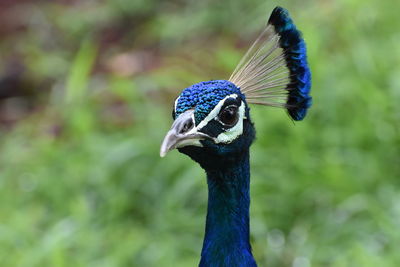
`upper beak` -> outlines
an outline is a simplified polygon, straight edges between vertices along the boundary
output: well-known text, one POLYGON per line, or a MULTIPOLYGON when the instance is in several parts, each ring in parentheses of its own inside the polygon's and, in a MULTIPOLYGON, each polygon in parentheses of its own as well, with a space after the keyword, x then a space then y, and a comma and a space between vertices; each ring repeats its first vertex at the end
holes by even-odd
POLYGON ((197 131, 194 120, 194 110, 189 110, 179 115, 173 123, 171 128, 166 135, 162 143, 160 150, 160 156, 164 157, 167 153, 169 151, 176 148, 181 147, 188 145, 199 145, 199 140, 203 140, 211 137, 203 133, 197 131))

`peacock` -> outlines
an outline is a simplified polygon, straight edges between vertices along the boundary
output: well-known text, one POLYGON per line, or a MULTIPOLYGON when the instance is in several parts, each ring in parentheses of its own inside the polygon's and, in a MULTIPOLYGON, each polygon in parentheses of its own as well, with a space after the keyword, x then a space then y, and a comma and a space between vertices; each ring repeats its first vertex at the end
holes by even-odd
POLYGON ((177 148, 179 152, 187 155, 206 171, 208 190, 208 200, 205 233, 199 266, 257 266, 253 256, 249 239, 249 216, 250 194, 249 190, 250 178, 249 149, 255 138, 255 128, 251 119, 249 104, 254 104, 284 108, 294 121, 303 120, 313 100, 310 95, 311 73, 307 62, 305 42, 291 19, 287 10, 277 6, 272 12, 265 28, 241 60, 228 80, 215 80, 200 82, 184 89, 175 101, 172 114, 174 121, 163 141, 160 150, 160 156, 164 157, 168 151, 177 148))

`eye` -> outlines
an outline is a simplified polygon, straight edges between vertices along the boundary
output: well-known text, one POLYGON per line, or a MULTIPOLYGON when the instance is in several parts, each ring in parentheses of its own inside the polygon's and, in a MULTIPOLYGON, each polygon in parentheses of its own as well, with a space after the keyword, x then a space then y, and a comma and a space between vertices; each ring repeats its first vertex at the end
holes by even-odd
POLYGON ((230 105, 221 111, 218 116, 219 121, 223 123, 226 126, 233 126, 237 123, 238 119, 238 110, 237 106, 233 105, 230 105))

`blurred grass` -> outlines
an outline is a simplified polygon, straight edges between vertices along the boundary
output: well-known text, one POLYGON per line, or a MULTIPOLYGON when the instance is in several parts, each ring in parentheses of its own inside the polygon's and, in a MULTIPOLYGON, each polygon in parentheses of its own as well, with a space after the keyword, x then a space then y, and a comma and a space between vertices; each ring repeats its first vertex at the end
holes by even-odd
MULTIPOLYGON (((101 3, 84 2, 73 5, 43 3, 31 10, 28 31, 8 38, 0 46, 1 50, 21 54, 30 78, 50 80, 49 93, 40 93, 39 108, 25 117, 10 130, 2 129, 0 143, 0 266, 197 266, 201 247, 206 208, 207 188, 202 170, 190 160, 174 151, 162 160, 158 155, 159 145, 171 122, 171 106, 174 98, 182 88, 199 81, 227 77, 251 40, 265 22, 266 15, 277 3, 288 8, 307 41, 313 80, 314 105, 305 121, 294 125, 281 110, 253 106, 252 113, 257 129, 257 140, 252 149, 252 178, 251 235, 254 253, 260 266, 396 266, 399 262, 400 178, 400 54, 397 12, 394 3, 351 1, 318 1, 269 2, 254 0, 244 3, 237 1, 172 2, 119 0, 101 3), (120 30, 123 37, 103 37, 120 30), (114 59, 122 53, 123 65, 114 59), (142 62, 139 67, 125 58, 142 62)), ((30 6, 17 6, 22 14, 30 6)))

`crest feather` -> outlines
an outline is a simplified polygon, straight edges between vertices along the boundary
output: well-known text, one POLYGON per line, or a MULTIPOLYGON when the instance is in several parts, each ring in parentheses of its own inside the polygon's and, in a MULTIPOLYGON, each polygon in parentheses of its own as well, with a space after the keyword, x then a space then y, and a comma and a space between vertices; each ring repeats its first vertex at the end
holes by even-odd
POLYGON ((229 79, 233 83, 237 86, 246 97, 248 103, 258 104, 286 108, 290 116, 295 120, 301 120, 305 117, 307 110, 311 105, 311 96, 309 95, 311 84, 311 74, 308 66, 306 54, 306 47, 300 33, 289 16, 288 11, 280 7, 276 7, 273 11, 266 27, 241 60, 229 79))

